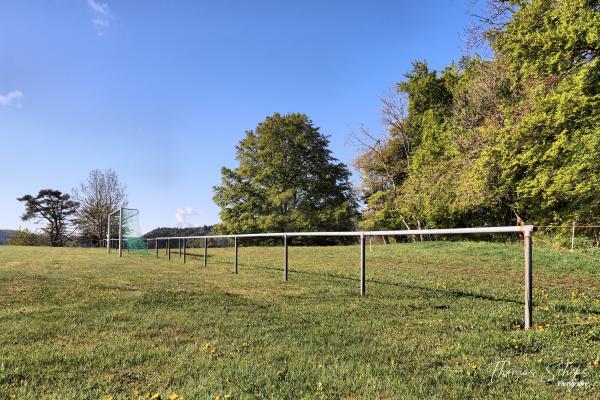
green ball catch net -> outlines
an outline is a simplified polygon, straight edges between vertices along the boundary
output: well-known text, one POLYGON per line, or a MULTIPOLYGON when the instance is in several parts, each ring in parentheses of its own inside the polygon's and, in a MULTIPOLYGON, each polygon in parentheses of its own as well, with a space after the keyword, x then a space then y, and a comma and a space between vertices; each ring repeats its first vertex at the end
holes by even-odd
POLYGON ((119 237, 119 226, 122 226, 123 247, 125 251, 133 252, 147 252, 148 248, 145 241, 140 227, 139 216, 139 210, 128 208, 122 208, 122 225, 120 220, 120 216, 118 212, 111 215, 110 220, 110 228, 111 246, 113 248, 118 247, 118 240, 114 239, 119 237))

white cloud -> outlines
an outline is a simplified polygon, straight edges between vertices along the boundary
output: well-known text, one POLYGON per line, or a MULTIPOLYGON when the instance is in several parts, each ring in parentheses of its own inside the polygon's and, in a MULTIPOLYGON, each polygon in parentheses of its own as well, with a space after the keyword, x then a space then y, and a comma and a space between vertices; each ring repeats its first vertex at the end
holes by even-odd
POLYGON ((14 103, 17 107, 21 107, 21 105, 20 100, 24 97, 23 93, 19 90, 14 90, 9 92, 5 95, 0 95, 0 106, 9 106, 13 104, 14 103))
POLYGON ((93 14, 91 21, 95 29, 98 36, 102 36, 107 28, 109 27, 114 17, 107 3, 102 3, 95 0, 87 0, 87 3, 93 14))
POLYGON ((197 211, 192 208, 187 207, 189 208, 179 208, 177 209, 175 214, 174 215, 178 225, 178 227, 184 228, 187 227, 192 227, 197 226, 187 221, 188 216, 195 216, 199 215, 197 211))
POLYGON ((98 13, 99 14, 106 15, 110 15, 110 11, 108 5, 105 3, 99 3, 94 0, 88 0, 88 4, 92 10, 98 13))

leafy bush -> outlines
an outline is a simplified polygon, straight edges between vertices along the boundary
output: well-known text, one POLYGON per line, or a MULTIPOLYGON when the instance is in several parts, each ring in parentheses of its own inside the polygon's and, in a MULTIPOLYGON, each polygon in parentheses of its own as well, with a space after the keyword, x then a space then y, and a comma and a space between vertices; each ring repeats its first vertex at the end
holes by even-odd
POLYGON ((47 235, 33 232, 26 228, 19 228, 13 235, 10 239, 8 243, 9 245, 26 246, 45 246, 49 244, 49 239, 47 235))

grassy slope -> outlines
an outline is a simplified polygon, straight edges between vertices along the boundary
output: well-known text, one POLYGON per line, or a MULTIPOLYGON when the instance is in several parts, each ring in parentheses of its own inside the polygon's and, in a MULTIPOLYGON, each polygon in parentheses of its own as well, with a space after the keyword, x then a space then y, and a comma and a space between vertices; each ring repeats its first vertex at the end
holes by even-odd
POLYGON ((209 268, 202 268, 199 258, 182 265, 176 256, 171 262, 143 255, 108 256, 102 250, 0 247, 0 397, 33 398, 133 398, 132 393, 176 393, 190 399, 229 395, 233 398, 591 398, 598 388, 569 389, 545 382, 558 374, 559 362, 574 362, 565 370, 570 373, 577 367, 587 375, 576 378, 600 385, 600 367, 592 364, 600 355, 600 265, 550 250, 534 251, 535 323, 546 325, 543 330, 524 331, 514 327, 523 321, 522 251, 517 245, 439 242, 435 243, 376 246, 367 255, 367 298, 358 298, 358 247, 290 247, 290 283, 281 283, 281 248, 240 248, 240 275, 232 275, 231 249, 210 249, 209 268), (493 369, 502 361, 510 362, 510 370, 531 371, 535 376, 492 379, 493 369), (573 322, 586 324, 561 326, 573 322))

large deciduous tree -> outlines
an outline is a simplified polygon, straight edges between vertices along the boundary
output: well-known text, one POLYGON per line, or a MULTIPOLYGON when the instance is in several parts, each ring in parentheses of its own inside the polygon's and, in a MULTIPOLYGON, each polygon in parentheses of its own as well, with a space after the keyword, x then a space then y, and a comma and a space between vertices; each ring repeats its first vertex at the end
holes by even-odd
POLYGON ((497 35, 493 48, 507 61, 510 86, 516 95, 508 105, 505 126, 499 133, 492 162, 502 166, 501 184, 498 189, 500 193, 513 200, 513 206, 526 218, 547 223, 563 223, 577 220, 581 223, 595 223, 600 216, 600 0, 573 0, 565 1, 535 0, 527 3, 522 2, 503 32, 497 35))
POLYGON ((76 216, 76 224, 81 234, 85 236, 100 240, 107 236, 107 225, 108 215, 117 208, 127 206, 126 184, 121 183, 115 171, 109 169, 104 171, 98 170, 91 171, 86 181, 80 183, 77 187, 73 189, 74 197, 81 205, 76 216))
POLYGON ((362 190, 366 206, 363 223, 368 228, 399 228, 405 225, 435 227, 516 223, 517 215, 534 224, 594 223, 600 216, 600 1, 578 0, 563 1, 543 0, 489 0, 490 14, 481 18, 483 35, 493 52, 492 59, 466 58, 439 71, 431 70, 424 61, 414 63, 413 68, 397 86, 397 94, 408 111, 389 125, 386 137, 364 139, 363 152, 354 163, 362 173, 362 190))
POLYGON ((45 226, 41 228, 48 236, 51 246, 63 246, 71 233, 72 218, 76 214, 79 204, 78 202, 72 200, 70 195, 57 190, 49 189, 44 189, 39 191, 38 196, 26 195, 16 200, 25 202, 26 211, 21 217, 23 221, 32 220, 36 222, 46 222, 45 226))
POLYGON ((236 169, 222 168, 222 185, 214 187, 214 200, 221 208, 221 231, 236 233, 303 230, 309 231, 324 230, 345 230, 353 228, 357 214, 357 204, 349 178, 350 174, 347 166, 331 156, 328 140, 306 115, 297 113, 285 115, 276 114, 268 117, 253 130, 247 131, 245 137, 236 147, 239 165, 236 169))

